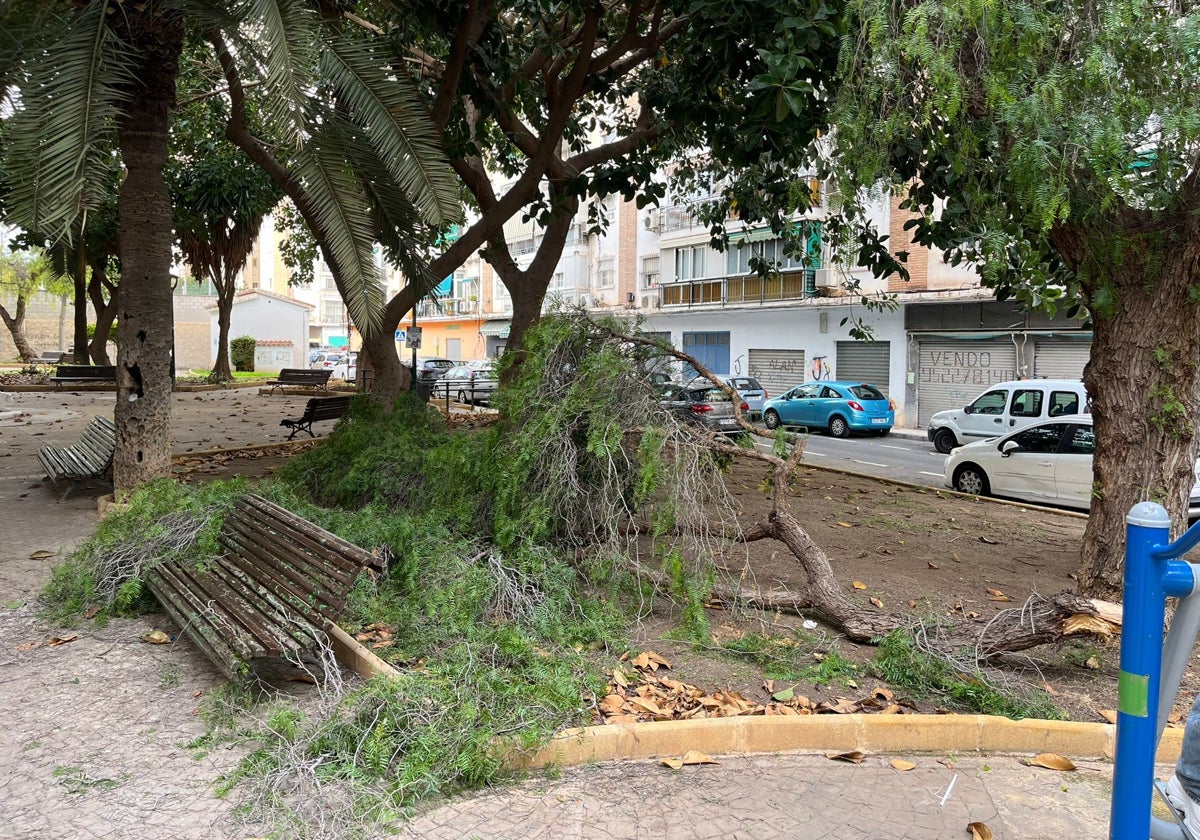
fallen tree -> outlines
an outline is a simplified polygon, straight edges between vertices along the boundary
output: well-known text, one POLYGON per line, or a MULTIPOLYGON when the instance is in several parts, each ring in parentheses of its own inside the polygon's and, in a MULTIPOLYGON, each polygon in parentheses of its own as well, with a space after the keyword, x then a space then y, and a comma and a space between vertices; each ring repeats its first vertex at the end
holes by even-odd
MULTIPOLYGON (((690 493, 666 487, 679 518, 672 531, 695 549, 710 550, 713 538, 732 544, 771 540, 782 544, 802 570, 808 585, 792 591, 751 589, 713 579, 708 595, 725 603, 816 617, 855 642, 872 643, 894 630, 912 627, 915 619, 851 601, 836 578, 833 560, 811 537, 789 509, 790 488, 803 457, 805 436, 778 430, 772 434, 750 424, 741 414, 740 399, 722 379, 686 353, 644 336, 617 321, 593 322, 581 315, 575 318, 574 341, 592 331, 595 353, 611 343, 613 351, 633 355, 636 370, 662 369, 667 360, 693 368, 699 376, 731 396, 740 426, 751 440, 769 439, 774 445, 772 453, 755 446, 742 446, 660 412, 655 421, 669 425, 676 464, 688 463, 682 474, 703 471, 698 461, 706 453, 758 462, 770 470, 766 481, 772 501, 767 515, 759 521, 743 523, 723 511, 715 524, 700 511, 679 509, 709 502, 690 493)), ((971 649, 979 660, 1061 641, 1072 635, 1110 636, 1121 622, 1118 606, 1067 591, 1051 596, 1033 595, 1019 606, 1001 611, 980 629, 965 623, 940 629, 938 644, 948 649, 971 649)), ((632 534, 655 534, 657 509, 652 503, 641 510, 629 511, 632 534)), ((670 576, 639 564, 638 571, 661 587, 670 589, 670 576)), ((550 355, 541 377, 553 381, 565 381, 565 372, 553 370, 555 355, 550 355)), ((631 390, 626 402, 649 398, 644 388, 631 390)), ((653 411, 629 411, 629 417, 641 417, 653 411)))

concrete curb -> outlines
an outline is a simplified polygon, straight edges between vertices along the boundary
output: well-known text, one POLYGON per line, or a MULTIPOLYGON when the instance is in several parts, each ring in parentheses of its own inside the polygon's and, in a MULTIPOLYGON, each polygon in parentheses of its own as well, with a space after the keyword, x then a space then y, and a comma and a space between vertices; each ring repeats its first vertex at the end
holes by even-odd
MULTIPOLYGON (((1027 719, 1019 721, 984 715, 855 715, 757 716, 585 727, 564 731, 537 752, 510 757, 507 763, 511 769, 532 769, 674 755, 693 749, 710 754, 849 751, 868 753, 1057 753, 1068 758, 1112 760, 1115 749, 1116 727, 1111 724, 1027 719)), ((1178 760, 1184 729, 1167 729, 1158 747, 1157 762, 1170 764, 1178 760)))

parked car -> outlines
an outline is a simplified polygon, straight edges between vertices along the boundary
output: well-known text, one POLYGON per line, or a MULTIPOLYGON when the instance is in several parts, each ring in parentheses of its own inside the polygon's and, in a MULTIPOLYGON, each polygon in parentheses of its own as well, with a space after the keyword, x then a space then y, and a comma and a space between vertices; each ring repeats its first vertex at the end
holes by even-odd
POLYGON ((473 360, 449 368, 435 385, 436 392, 450 397, 462 403, 487 403, 499 385, 491 360, 473 360))
POLYGON ((415 376, 418 382, 434 382, 441 378, 448 371, 458 363, 446 358, 428 358, 424 359, 418 358, 415 376))
POLYGON ((869 432, 881 436, 889 433, 895 422, 895 404, 873 385, 861 382, 839 381, 808 382, 793 388, 779 397, 766 400, 763 406, 763 420, 768 429, 775 429, 782 425, 825 429, 834 437, 846 437, 853 431, 869 432))
MULTIPOLYGON (((733 403, 729 395, 702 379, 703 385, 695 381, 686 386, 667 384, 662 387, 660 405, 683 421, 716 433, 730 435, 742 434, 743 430, 736 420, 733 403)), ((749 411, 743 402, 742 412, 749 411)))
POLYGON ((310 366, 316 361, 318 356, 323 353, 328 352, 328 348, 314 348, 309 351, 308 358, 308 363, 310 366))
POLYGON ((341 358, 332 368, 331 377, 341 379, 351 383, 355 380, 357 372, 357 361, 358 353, 352 351, 341 358))
POLYGON ((321 351, 314 357, 310 362, 310 369, 332 369, 342 358, 345 352, 339 351, 321 351))
POLYGON ((761 415, 765 401, 769 398, 769 394, 754 377, 742 376, 724 378, 724 382, 736 391, 747 406, 749 414, 753 416, 761 415))
POLYGON ((996 383, 964 408, 939 412, 931 416, 926 435, 939 453, 949 454, 956 446, 1009 433, 1050 418, 1089 412, 1088 396, 1081 380, 1019 380, 996 383))
MULTIPOLYGON (((1031 502, 1052 504, 1089 511, 1093 487, 1092 459, 1095 443, 1092 415, 1079 414, 1040 422, 1004 436, 970 443, 956 449, 946 458, 944 474, 945 485, 964 493, 1010 497, 1031 502)), ((1189 522, 1200 517, 1200 460, 1196 465, 1197 480, 1191 491, 1188 514, 1189 522)))

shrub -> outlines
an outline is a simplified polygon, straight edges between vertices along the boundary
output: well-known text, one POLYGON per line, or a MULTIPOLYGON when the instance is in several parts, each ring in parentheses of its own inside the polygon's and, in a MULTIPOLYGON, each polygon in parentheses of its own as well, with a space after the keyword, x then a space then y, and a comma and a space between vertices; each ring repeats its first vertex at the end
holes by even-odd
POLYGON ((249 336, 242 336, 230 340, 230 357, 236 371, 243 372, 253 372, 255 368, 255 362, 256 340, 249 336))

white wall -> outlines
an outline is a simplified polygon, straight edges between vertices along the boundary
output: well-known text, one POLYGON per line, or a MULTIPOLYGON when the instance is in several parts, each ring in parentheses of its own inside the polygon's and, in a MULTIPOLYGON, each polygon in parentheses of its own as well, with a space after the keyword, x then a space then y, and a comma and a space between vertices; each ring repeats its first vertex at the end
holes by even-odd
MULTIPOLYGON (((259 347, 256 353, 256 369, 272 371, 287 367, 307 367, 309 310, 303 306, 280 299, 261 295, 252 295, 233 303, 229 339, 249 335, 259 341, 289 341, 287 346, 259 347)), ((212 310, 210 323, 212 359, 210 363, 215 362, 219 341, 216 310, 212 310)))
MULTIPOLYGON (((673 345, 681 348, 683 332, 729 331, 730 335, 730 368, 740 356, 742 375, 748 371, 749 349, 804 349, 806 360, 818 355, 826 356, 836 380, 836 342, 852 340, 849 323, 844 326, 839 322, 846 316, 858 317, 873 329, 873 340, 891 342, 888 393, 896 396, 897 426, 907 426, 902 396, 905 392, 907 348, 902 308, 892 312, 869 312, 860 305, 825 303, 821 300, 799 306, 772 308, 763 307, 700 311, 661 311, 648 316, 643 327, 647 331, 671 331, 673 345)), ((734 371, 713 371, 728 375, 734 371)))

